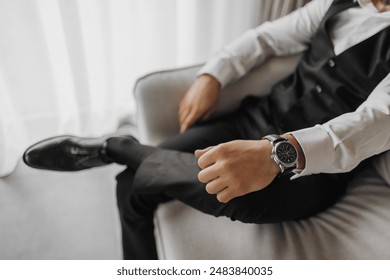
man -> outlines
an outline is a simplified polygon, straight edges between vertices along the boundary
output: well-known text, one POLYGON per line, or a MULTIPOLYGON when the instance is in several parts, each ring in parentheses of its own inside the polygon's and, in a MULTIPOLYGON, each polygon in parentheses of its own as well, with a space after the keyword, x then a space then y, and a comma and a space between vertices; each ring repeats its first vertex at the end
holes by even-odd
POLYGON ((150 259, 157 258, 153 232, 153 213, 159 204, 176 198, 205 213, 217 216, 223 215, 246 223, 262 223, 301 219, 316 214, 333 204, 342 194, 363 160, 390 149, 390 6, 388 1, 317 0, 281 19, 263 25, 246 33, 228 46, 206 64, 180 104, 179 116, 182 133, 163 143, 157 148, 142 145, 130 136, 107 137, 95 139, 61 136, 45 140, 29 148, 24 155, 25 162, 32 167, 55 170, 79 170, 114 162, 127 165, 128 169, 118 176, 118 204, 122 222, 124 258, 150 259), (204 122, 213 111, 221 88, 230 82, 241 77, 272 55, 286 55, 301 52, 305 53, 295 73, 275 86, 266 98, 246 98, 237 111, 221 118, 204 122))

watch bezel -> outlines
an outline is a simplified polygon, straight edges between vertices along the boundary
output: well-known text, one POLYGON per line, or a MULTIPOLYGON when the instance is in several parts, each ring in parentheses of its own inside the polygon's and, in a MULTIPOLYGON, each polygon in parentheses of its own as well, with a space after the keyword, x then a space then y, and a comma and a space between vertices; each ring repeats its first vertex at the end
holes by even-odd
POLYGON ((282 172, 283 173, 285 169, 294 168, 297 166, 298 154, 298 152, 294 145, 287 140, 282 140, 284 141, 280 141, 274 144, 271 155, 275 162, 281 167, 283 167, 282 172), (286 144, 289 145, 295 152, 295 159, 293 162, 289 163, 286 162, 279 158, 278 154, 277 156, 277 151, 281 144, 286 145, 286 144))
POLYGON ((292 172, 297 168, 298 164, 298 158, 299 156, 298 151, 294 145, 286 138, 280 135, 274 134, 270 134, 265 136, 261 139, 267 140, 271 143, 272 147, 271 152, 271 158, 279 167, 281 171, 280 175, 288 174, 292 172), (290 163, 282 161, 278 156, 277 153, 278 147, 283 143, 290 145, 294 149, 295 153, 296 156, 294 161, 290 163))
POLYGON ((271 156, 272 160, 276 162, 276 163, 279 167, 281 172, 281 174, 285 174, 290 173, 297 167, 298 159, 298 152, 294 145, 290 143, 287 139, 285 139, 276 143, 273 143, 272 151, 271 152, 271 156), (294 161, 291 163, 287 163, 281 160, 277 154, 277 149, 282 143, 290 145, 295 151, 296 156, 294 161))

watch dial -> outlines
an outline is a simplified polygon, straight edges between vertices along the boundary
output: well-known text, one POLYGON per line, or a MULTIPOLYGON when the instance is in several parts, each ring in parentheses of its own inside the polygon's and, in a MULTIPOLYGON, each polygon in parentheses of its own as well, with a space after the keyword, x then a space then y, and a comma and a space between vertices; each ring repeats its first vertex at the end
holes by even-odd
POLYGON ((287 165, 292 164, 296 161, 297 157, 297 153, 295 147, 291 144, 287 142, 280 142, 278 146, 276 152, 276 154, 279 160, 287 165))

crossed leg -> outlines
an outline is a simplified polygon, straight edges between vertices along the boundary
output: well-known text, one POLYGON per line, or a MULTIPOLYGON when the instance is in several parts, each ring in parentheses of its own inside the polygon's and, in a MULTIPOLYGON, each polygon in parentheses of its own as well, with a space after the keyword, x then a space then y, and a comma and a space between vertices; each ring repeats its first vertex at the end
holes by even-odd
MULTIPOLYGON (((202 212, 215 216, 224 216, 247 223, 271 223, 304 218, 311 216, 325 209, 331 205, 344 193, 346 182, 344 176, 334 175, 314 175, 292 180, 288 177, 278 177, 264 190, 248 194, 234 199, 227 203, 220 203, 215 196, 208 194, 203 183, 199 182, 197 177, 199 170, 196 159, 192 152, 198 148, 202 148, 237 139, 260 139, 262 135, 274 132, 269 125, 264 129, 254 129, 250 131, 243 130, 240 121, 240 115, 232 115, 218 120, 194 127, 187 132, 176 136, 164 143, 158 148, 153 150, 146 158, 141 161, 138 169, 128 168, 117 176, 118 185, 117 192, 118 207, 121 217, 124 259, 157 259, 154 235, 153 215, 159 204, 176 199, 202 212)), ((119 138, 109 142, 107 148, 112 159, 120 158, 120 163, 132 166, 131 162, 126 163, 126 160, 132 161, 133 153, 127 147, 135 144, 127 138, 119 138)))

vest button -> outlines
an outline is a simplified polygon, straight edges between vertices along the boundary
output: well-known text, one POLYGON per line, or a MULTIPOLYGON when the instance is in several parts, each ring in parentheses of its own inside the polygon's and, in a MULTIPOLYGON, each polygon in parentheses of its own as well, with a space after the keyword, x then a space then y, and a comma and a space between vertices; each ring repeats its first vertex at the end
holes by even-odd
POLYGON ((315 91, 318 93, 322 93, 323 91, 322 87, 320 85, 316 85, 315 87, 315 91))
POLYGON ((334 60, 332 59, 331 58, 328 62, 328 66, 331 68, 334 68, 336 64, 334 60))

